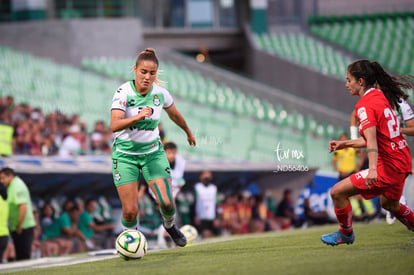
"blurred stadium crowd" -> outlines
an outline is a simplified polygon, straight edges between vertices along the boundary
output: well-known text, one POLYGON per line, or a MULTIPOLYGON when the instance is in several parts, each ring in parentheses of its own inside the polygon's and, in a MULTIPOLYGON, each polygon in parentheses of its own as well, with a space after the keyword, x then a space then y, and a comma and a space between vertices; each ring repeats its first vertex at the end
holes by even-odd
POLYGON ((53 156, 58 155, 62 157, 68 157, 83 154, 109 154, 111 151, 112 133, 108 128, 103 121, 97 121, 92 132, 88 133, 87 128, 85 124, 78 115, 69 116, 58 111, 50 112, 46 116, 40 108, 33 108, 26 104, 15 104, 12 96, 0 97, 0 124, 13 126, 14 132, 11 145, 13 155, 53 156))

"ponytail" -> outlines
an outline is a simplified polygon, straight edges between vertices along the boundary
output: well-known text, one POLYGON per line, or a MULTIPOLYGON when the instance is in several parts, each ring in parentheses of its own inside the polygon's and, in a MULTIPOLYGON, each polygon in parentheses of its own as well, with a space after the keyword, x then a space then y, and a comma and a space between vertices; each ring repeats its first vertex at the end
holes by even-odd
POLYGON ((400 99, 407 100, 409 96, 400 88, 404 88, 408 89, 412 87, 411 83, 407 82, 402 82, 398 80, 406 79, 413 77, 408 75, 402 76, 392 76, 388 74, 378 62, 374 61, 370 63, 372 67, 375 72, 378 85, 379 85, 380 91, 381 89, 388 100, 390 104, 393 109, 398 109, 399 105, 400 99))
POLYGON ((348 67, 348 72, 352 75, 357 79, 361 78, 365 80, 365 87, 368 88, 372 87, 380 89, 389 102, 393 109, 398 109, 400 99, 407 100, 409 96, 401 89, 404 88, 408 89, 412 87, 411 83, 407 82, 402 82, 399 80, 406 80, 414 77, 410 75, 407 75, 399 77, 395 77, 388 74, 378 62, 374 61, 372 62, 368 60, 358 60, 351 63, 348 67))

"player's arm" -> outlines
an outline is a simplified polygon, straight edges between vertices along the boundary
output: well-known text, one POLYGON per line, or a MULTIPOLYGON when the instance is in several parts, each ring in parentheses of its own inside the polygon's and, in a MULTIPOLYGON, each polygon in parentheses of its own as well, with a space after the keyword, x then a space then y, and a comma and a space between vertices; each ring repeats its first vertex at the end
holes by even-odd
POLYGON ((403 121, 404 119, 405 125, 407 127, 401 128, 401 133, 406 135, 413 136, 414 136, 414 113, 411 107, 406 100, 401 100, 403 101, 399 102, 399 107, 401 111, 401 114, 403 121))
POLYGON ((368 174, 365 180, 366 184, 368 188, 377 181, 377 172, 378 152, 377 135, 376 130, 376 126, 372 126, 363 130, 367 141, 366 143, 367 147, 367 152, 369 164, 368 174))
POLYGON ((189 142, 190 146, 195 146, 196 142, 195 138, 181 113, 179 112, 174 103, 172 105, 165 109, 170 119, 177 125, 186 133, 188 142, 189 142))
POLYGON ((127 118, 125 118, 125 113, 123 110, 115 109, 112 110, 111 113, 110 128, 112 132, 116 132, 124 129, 129 127, 133 125, 138 121, 144 119, 146 118, 144 117, 150 117, 152 114, 152 108, 150 107, 144 107, 137 115, 127 118))
POLYGON ((78 224, 77 221, 76 222, 72 222, 72 224, 68 227, 63 227, 62 230, 65 235, 71 237, 78 237, 81 241, 85 241, 86 239, 82 232, 78 229, 77 224, 78 224))
POLYGON ((412 119, 408 119, 410 120, 405 121, 406 127, 402 128, 401 129, 401 133, 406 135, 413 136, 414 136, 414 118, 412 119))
POLYGON ((354 110, 351 114, 350 119, 350 138, 353 139, 358 139, 358 120, 354 110))
POLYGON ((21 203, 20 205, 19 203, 19 208, 18 223, 16 227, 16 231, 19 235, 20 234, 22 230, 22 226, 24 219, 26 215, 27 209, 27 204, 25 203, 21 203))
POLYGON ((93 222, 88 223, 88 227, 89 227, 95 232, 101 232, 105 230, 112 229, 114 228, 114 224, 112 223, 108 223, 99 225, 92 221, 93 222))
POLYGON ((357 148, 361 148, 366 147, 366 142, 364 138, 361 137, 356 139, 350 140, 346 140, 345 143, 346 148, 348 147, 357 148))
POLYGON ((365 138, 359 137, 361 138, 350 140, 346 140, 340 141, 334 140, 329 143, 329 152, 331 152, 344 149, 349 147, 356 148, 361 148, 366 147, 366 143, 364 139, 365 138))

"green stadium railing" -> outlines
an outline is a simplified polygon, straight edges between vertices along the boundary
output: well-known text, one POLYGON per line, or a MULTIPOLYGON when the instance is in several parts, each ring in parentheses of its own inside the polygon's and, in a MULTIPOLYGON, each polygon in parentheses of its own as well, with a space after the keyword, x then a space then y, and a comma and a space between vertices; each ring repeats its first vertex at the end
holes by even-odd
MULTIPOLYGON (((313 34, 347 49, 364 58, 379 61, 384 67, 398 75, 414 75, 414 47, 411 46, 414 44, 414 12, 405 12, 403 13, 377 14, 367 15, 341 16, 317 17, 309 18, 310 29, 313 34)), ((410 98, 409 102, 413 104, 414 100, 410 98)), ((406 92, 412 94, 412 90, 406 92)))
POLYGON ((314 69, 326 74, 341 78, 346 74, 346 65, 350 63, 351 59, 340 52, 335 50, 331 47, 309 36, 302 33, 279 33, 275 34, 271 33, 262 33, 260 34, 254 34, 254 40, 256 45, 262 50, 274 55, 291 60, 292 61, 314 69))

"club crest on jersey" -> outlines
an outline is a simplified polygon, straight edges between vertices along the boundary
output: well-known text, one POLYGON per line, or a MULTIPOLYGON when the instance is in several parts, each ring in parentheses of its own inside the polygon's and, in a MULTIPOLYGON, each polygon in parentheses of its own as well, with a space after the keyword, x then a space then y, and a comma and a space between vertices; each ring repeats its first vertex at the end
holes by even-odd
POLYGON ((153 102, 155 106, 159 106, 161 102, 160 101, 159 97, 156 95, 154 95, 154 97, 153 102))
POLYGON ((115 180, 118 181, 122 178, 121 177, 118 171, 115 171, 114 176, 115 180))

